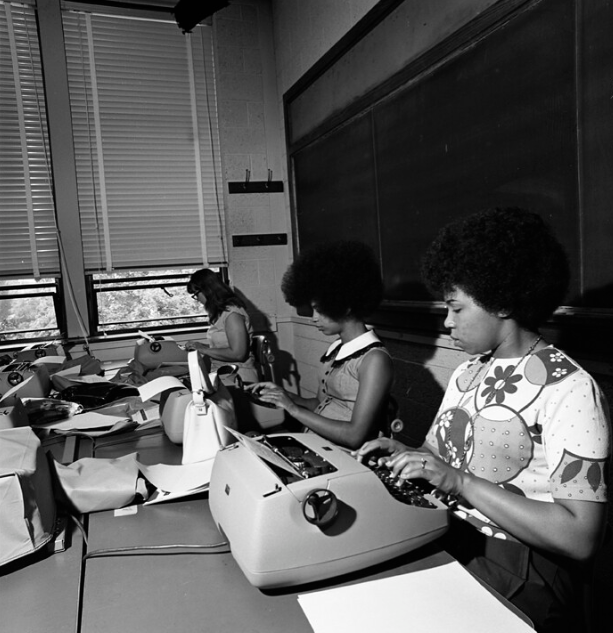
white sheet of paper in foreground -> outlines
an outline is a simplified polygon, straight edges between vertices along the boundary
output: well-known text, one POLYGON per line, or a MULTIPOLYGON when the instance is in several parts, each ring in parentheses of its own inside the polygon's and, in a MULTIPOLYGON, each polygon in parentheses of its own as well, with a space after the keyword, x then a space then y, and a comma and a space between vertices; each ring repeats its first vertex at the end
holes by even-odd
POLYGON ((299 595, 298 599, 315 633, 371 633, 375 631, 405 631, 435 633, 526 633, 534 633, 533 629, 507 608, 456 561, 434 568, 338 588, 299 595))

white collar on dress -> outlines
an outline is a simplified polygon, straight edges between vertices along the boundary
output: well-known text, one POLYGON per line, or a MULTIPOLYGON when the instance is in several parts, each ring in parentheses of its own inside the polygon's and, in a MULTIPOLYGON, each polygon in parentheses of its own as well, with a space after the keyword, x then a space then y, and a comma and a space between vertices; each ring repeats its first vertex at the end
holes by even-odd
POLYGON ((380 340, 376 334, 371 329, 363 334, 342 345, 341 339, 338 339, 331 344, 324 357, 329 357, 340 346, 338 353, 336 354, 335 361, 339 361, 364 348, 373 343, 379 343, 380 340))

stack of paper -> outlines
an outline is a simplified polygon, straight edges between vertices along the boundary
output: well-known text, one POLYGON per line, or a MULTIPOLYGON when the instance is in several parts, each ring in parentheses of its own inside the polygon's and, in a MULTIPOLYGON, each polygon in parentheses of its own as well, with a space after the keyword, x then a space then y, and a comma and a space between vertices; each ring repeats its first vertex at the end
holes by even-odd
POLYGON ((298 599, 315 633, 370 633, 374 631, 403 631, 435 633, 534 633, 533 629, 502 603, 458 563, 454 561, 445 565, 388 578, 322 591, 299 595, 298 599))

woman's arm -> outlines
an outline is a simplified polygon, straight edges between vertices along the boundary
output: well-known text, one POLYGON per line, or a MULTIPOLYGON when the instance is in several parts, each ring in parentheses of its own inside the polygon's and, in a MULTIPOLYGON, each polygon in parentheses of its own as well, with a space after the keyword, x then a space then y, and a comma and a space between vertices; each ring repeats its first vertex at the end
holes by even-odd
MULTIPOLYGON (((359 386, 356 402, 350 420, 335 420, 314 413, 310 406, 305 406, 298 399, 279 388, 261 390, 262 399, 275 403, 278 407, 283 408, 295 419, 320 435, 338 444, 352 448, 358 448, 372 432, 372 428, 386 403, 392 383, 393 374, 392 361, 387 353, 373 349, 364 359, 360 367, 358 376, 359 386)), ((310 399, 304 403, 312 406, 314 399, 310 399)))
POLYGON ((273 382, 266 381, 245 385, 245 390, 253 392, 257 397, 269 402, 274 402, 280 408, 287 409, 290 405, 289 399, 296 405, 312 411, 319 405, 319 398, 304 398, 292 393, 287 392, 273 382), (275 396, 271 395, 275 392, 275 396))
POLYGON ((597 550, 602 540, 606 524, 606 503, 569 499, 556 499, 552 502, 533 500, 504 489, 496 484, 472 474, 453 468, 427 450, 404 450, 387 459, 387 464, 397 476, 408 479, 425 478, 441 491, 459 497, 464 505, 472 506, 499 526, 527 544, 580 561, 588 560, 597 550))
POLYGON ((232 362, 244 362, 249 356, 250 341, 244 318, 236 312, 231 312, 228 316, 225 322, 225 330, 228 341, 228 347, 204 347, 198 351, 216 360, 232 362))

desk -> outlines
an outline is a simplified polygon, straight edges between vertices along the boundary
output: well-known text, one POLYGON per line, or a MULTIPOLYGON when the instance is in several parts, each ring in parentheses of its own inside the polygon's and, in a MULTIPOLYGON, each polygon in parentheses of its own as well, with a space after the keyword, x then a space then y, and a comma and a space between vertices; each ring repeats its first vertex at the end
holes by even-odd
MULTIPOLYGON (((434 543, 394 560, 360 572, 303 587, 263 592, 249 583, 227 549, 211 550, 148 551, 87 559, 81 568, 80 559, 82 543, 77 533, 69 550, 25 567, 0 578, 0 610, 3 626, 10 623, 6 630, 26 633, 149 633, 188 632, 235 633, 313 633, 296 597, 297 593, 424 569, 448 562, 451 558, 434 543)), ((186 499, 149 506, 138 506, 133 515, 107 511, 90 514, 88 524, 88 551, 106 548, 172 544, 213 545, 223 541, 209 513, 207 497, 206 493, 186 499)), ((177 463, 181 451, 159 432, 145 435, 128 434, 120 441, 100 440, 94 454, 99 457, 113 457, 137 451, 142 462, 150 463, 177 463)))

